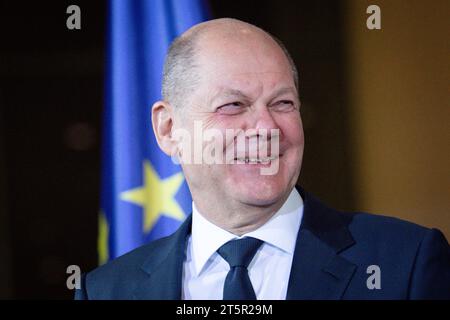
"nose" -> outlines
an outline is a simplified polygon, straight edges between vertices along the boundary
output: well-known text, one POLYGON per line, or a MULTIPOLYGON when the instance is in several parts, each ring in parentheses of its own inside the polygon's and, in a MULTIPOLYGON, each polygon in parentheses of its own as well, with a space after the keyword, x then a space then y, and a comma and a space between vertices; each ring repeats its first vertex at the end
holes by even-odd
POLYGON ((281 131, 273 115, 266 105, 259 105, 254 107, 247 120, 247 127, 245 131, 246 141, 247 145, 246 149, 250 156, 254 156, 258 155, 263 157, 278 152, 278 146, 281 136, 281 131))
POLYGON ((257 131, 259 129, 268 129, 266 130, 274 129, 278 129, 278 127, 274 118, 272 114, 267 106, 259 106, 255 109, 256 123, 255 129, 256 127, 257 131))
POLYGON ((247 129, 253 129, 248 131, 255 133, 253 135, 259 138, 264 138, 270 141, 271 135, 271 129, 279 129, 279 127, 276 122, 276 121, 267 106, 263 105, 257 105, 251 113, 250 118, 247 124, 247 129))

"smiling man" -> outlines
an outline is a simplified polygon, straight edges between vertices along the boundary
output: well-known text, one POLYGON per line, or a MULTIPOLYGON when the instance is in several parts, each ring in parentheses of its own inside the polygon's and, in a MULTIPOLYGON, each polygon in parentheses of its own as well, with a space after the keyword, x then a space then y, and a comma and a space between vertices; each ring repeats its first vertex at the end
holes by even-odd
POLYGON ((283 45, 264 31, 252 25, 233 19, 218 19, 196 25, 174 41, 166 58, 163 83, 163 101, 156 102, 152 109, 153 128, 160 147, 166 154, 179 159, 193 198, 192 213, 175 234, 135 250, 87 274, 83 279, 82 289, 75 296, 80 299, 368 299, 411 299, 450 298, 450 247, 441 232, 396 219, 362 213, 344 213, 328 208, 301 188, 296 188, 302 161, 304 143, 296 67, 283 45), (221 138, 201 141, 203 151, 215 143, 214 154, 223 154, 224 162, 191 162, 194 148, 188 143, 182 143, 176 137, 179 132, 194 138, 186 141, 196 142, 195 125, 200 125, 202 132, 212 130, 221 138), (261 174, 267 168, 276 168, 271 174, 261 174))

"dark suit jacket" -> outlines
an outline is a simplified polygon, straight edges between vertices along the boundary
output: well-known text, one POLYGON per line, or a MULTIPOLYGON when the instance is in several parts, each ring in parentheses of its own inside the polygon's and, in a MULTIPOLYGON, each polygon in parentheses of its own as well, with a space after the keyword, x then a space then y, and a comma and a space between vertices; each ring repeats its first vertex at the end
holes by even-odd
MULTIPOLYGON (((297 240, 288 287, 287 299, 450 299, 450 247, 442 233, 435 229, 430 229, 393 218, 363 213, 346 213, 337 211, 327 207, 305 191, 298 189, 304 201, 304 214, 297 240), (374 274, 366 269, 373 264, 379 267, 380 288, 369 289, 367 282, 373 283, 374 274)), ((82 288, 76 291, 75 299, 181 299, 183 262, 185 255, 187 239, 191 229, 191 217, 190 215, 177 231, 172 235, 143 246, 96 269, 82 277, 82 288)))

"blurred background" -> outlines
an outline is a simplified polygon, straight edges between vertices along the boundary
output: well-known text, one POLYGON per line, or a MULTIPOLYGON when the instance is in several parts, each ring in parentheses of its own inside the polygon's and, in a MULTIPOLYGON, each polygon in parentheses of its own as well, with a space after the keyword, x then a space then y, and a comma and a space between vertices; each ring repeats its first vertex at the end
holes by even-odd
MULTIPOLYGON (((449 88, 450 80, 449 1, 400 0, 290 1, 231 1, 209 0, 212 18, 234 17, 254 24, 274 34, 286 44, 299 69, 306 144, 300 184, 330 205, 342 210, 362 210, 406 219, 426 226, 440 228, 450 239, 450 109, 449 88), (368 30, 366 9, 371 3, 381 7, 381 30, 368 30)), ((1 54, 0 73, 0 298, 72 299, 74 293, 66 288, 66 266, 77 263, 84 272, 97 267, 97 224, 99 208, 101 157, 101 128, 104 93, 106 1, 70 1, 21 3, 3 0, 0 5, 1 54), (68 30, 66 8, 75 3, 81 8, 81 30, 68 30)))

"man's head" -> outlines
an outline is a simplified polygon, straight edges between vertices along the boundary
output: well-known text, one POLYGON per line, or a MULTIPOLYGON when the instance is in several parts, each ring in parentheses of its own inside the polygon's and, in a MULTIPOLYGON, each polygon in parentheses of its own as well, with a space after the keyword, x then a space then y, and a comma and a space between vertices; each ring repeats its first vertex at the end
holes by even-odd
POLYGON ((249 28, 254 28, 272 38, 279 46, 283 51, 289 62, 296 89, 298 90, 298 72, 294 62, 288 51, 282 42, 272 35, 254 26, 241 21, 229 18, 218 19, 196 25, 190 29, 181 36, 175 39, 172 43, 167 54, 163 72, 162 89, 162 95, 163 99, 175 106, 184 104, 181 97, 188 96, 198 83, 199 70, 196 55, 199 51, 197 45, 197 40, 201 34, 211 30, 211 26, 218 27, 221 25, 225 28, 232 26, 238 27, 246 24, 249 28))
MULTIPOLYGON (((295 185, 300 171, 304 143, 303 132, 299 110, 300 106, 298 95, 297 73, 291 58, 273 37, 255 26, 233 19, 217 19, 194 26, 174 42, 169 51, 164 70, 163 91, 163 101, 156 102, 152 109, 153 126, 159 145, 164 152, 172 156, 177 152, 183 155, 186 145, 181 145, 174 133, 178 130, 187 131, 194 140, 195 123, 201 123, 202 130, 212 129, 223 134, 223 155, 235 154, 227 164, 201 164, 181 163, 195 203, 204 215, 213 210, 220 216, 211 218, 220 224, 227 220, 236 229, 268 219, 284 202, 295 185), (274 150, 269 150, 267 156, 259 149, 275 139, 279 140, 279 154, 274 154, 274 150), (236 147, 239 137, 245 140, 244 156, 236 159, 236 147), (261 175, 261 168, 275 165, 279 171, 273 175, 261 175), (226 129, 234 129, 235 135, 226 135, 226 129), (256 160, 256 163, 245 163, 245 159, 256 160), (270 164, 257 163, 270 159, 270 164), (271 135, 271 129, 277 129, 276 133, 271 135)), ((203 142, 203 148, 207 147, 208 142, 203 142)))

